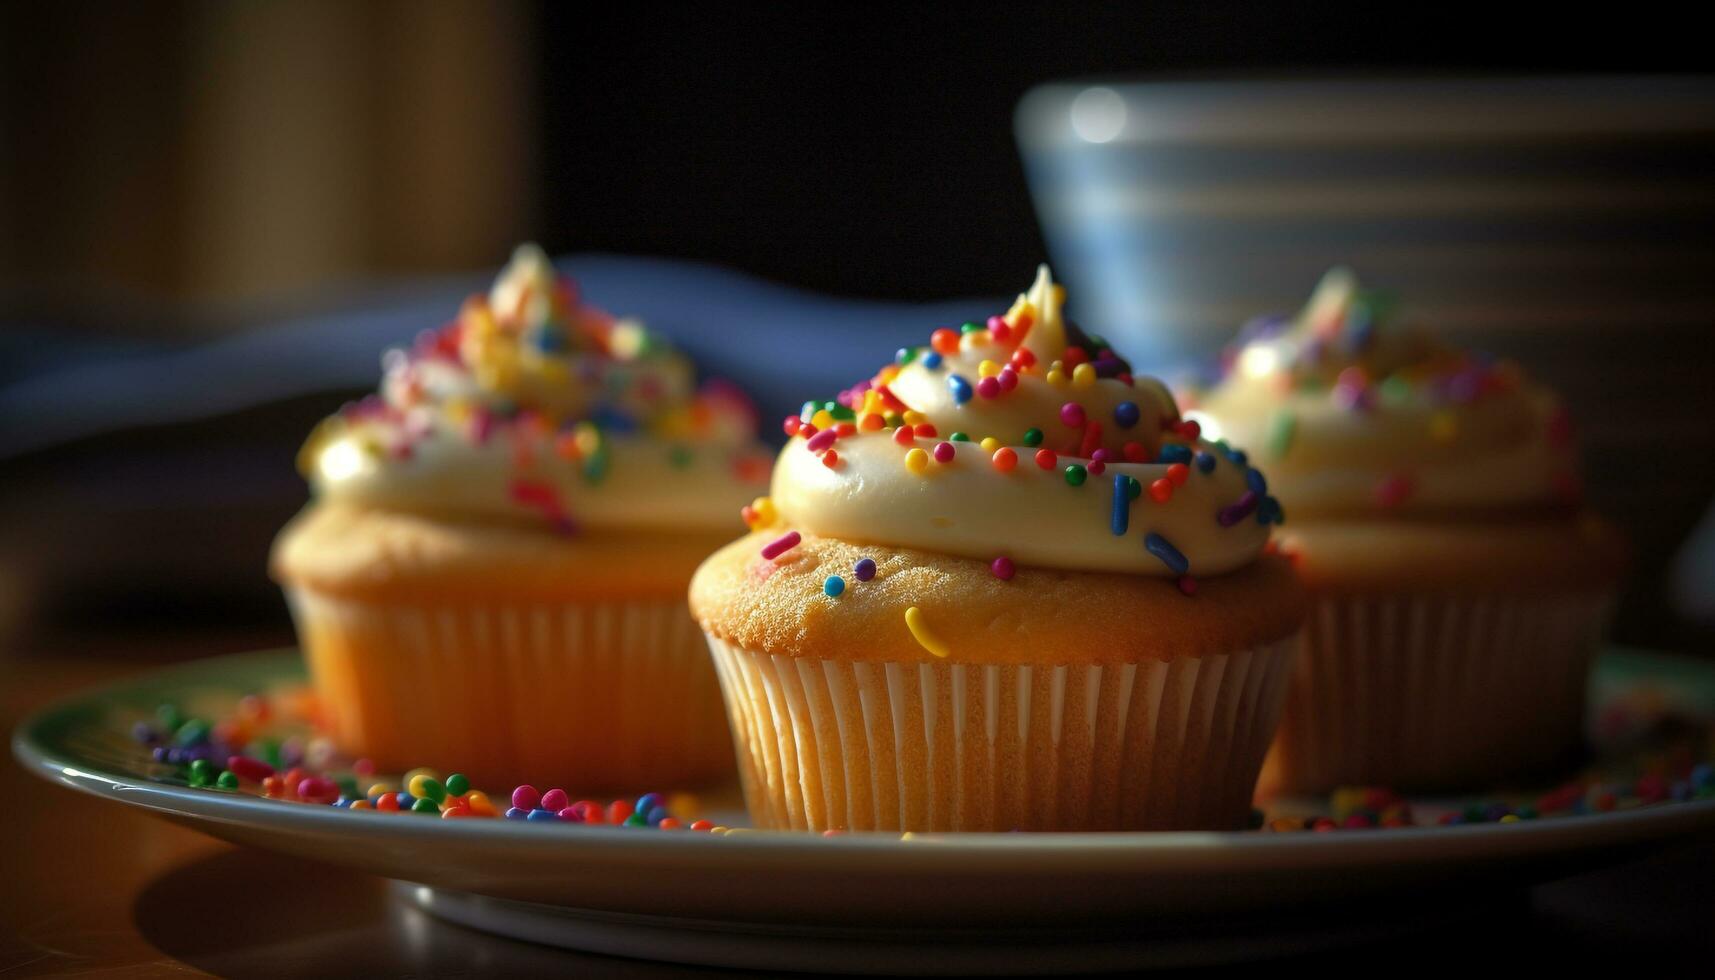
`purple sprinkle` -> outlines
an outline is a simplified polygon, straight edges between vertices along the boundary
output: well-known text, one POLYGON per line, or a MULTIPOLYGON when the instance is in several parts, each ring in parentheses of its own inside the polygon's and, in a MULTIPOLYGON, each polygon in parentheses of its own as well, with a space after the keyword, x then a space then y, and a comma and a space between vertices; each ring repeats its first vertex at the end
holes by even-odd
POLYGON ((831 427, 818 432, 806 441, 806 448, 813 453, 818 453, 832 446, 838 437, 838 433, 831 427))
POLYGON ((1217 523, 1223 527, 1229 527, 1237 523, 1253 512, 1259 504, 1260 497, 1253 490, 1246 490, 1235 503, 1221 509, 1217 515, 1217 523))

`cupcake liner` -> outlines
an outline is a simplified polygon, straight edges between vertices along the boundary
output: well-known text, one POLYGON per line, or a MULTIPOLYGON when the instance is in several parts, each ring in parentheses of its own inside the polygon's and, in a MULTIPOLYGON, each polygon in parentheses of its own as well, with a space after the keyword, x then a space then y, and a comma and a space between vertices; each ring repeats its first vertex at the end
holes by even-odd
POLYGON ((1118 664, 1021 666, 948 663, 855 662, 762 654, 710 637, 709 643, 726 702, 751 819, 760 828, 817 830, 962 831, 1234 828, 1246 823, 1256 776, 1279 716, 1296 639, 1237 653, 1118 664))
POLYGON ((732 770, 717 682, 694 624, 680 600, 475 604, 405 604, 351 600, 291 587, 287 596, 332 733, 343 751, 373 759, 384 771, 426 764, 467 774, 481 786, 545 780, 569 790, 672 788, 714 779, 732 770))
POLYGON ((1306 625, 1304 651, 1296 665, 1280 730, 1263 779, 1265 789, 1305 793, 1356 785, 1381 785, 1408 790, 1480 786, 1563 762, 1579 746, 1588 672, 1611 607, 1611 596, 1488 596, 1318 596, 1306 625))

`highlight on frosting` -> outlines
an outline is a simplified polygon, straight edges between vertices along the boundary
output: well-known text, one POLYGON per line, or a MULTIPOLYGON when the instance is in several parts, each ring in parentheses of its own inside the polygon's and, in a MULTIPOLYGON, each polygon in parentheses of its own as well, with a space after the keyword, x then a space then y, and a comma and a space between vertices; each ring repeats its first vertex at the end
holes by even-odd
POLYGON ((541 248, 521 246, 488 293, 469 298, 453 322, 421 334, 408 349, 388 351, 379 393, 347 406, 320 426, 300 455, 300 467, 323 499, 422 513, 528 521, 570 533, 583 526, 659 529, 724 527, 735 503, 750 498, 768 477, 768 456, 754 438, 755 413, 747 399, 732 385, 714 381, 697 388, 689 360, 635 320, 618 319, 583 301, 573 281, 557 273, 541 248))
MULTIPOLYGON (((1202 437, 1198 423, 1182 419, 1173 398, 1161 382, 1140 375, 1101 338, 1086 333, 1061 315, 1063 292, 1043 265, 1033 286, 1002 315, 933 331, 926 345, 904 348, 874 375, 826 401, 811 401, 783 423, 789 442, 777 459, 771 493, 742 510, 753 530, 771 530, 763 559, 778 560, 805 534, 915 548, 983 560, 1003 582, 1028 566, 1143 574, 1174 579, 1188 595, 1195 591, 1195 578, 1243 567, 1260 553, 1284 512, 1242 450, 1202 437)), ((932 629, 920 613, 908 614, 908 626, 925 648, 937 652, 932 629)))
POLYGON ((1212 432, 1253 446, 1265 460, 1287 505, 1302 513, 1398 513, 1504 508, 1561 507, 1576 501, 1579 486, 1570 419, 1553 394, 1529 381, 1514 364, 1455 349, 1397 312, 1390 296, 1361 288, 1350 269, 1328 271, 1298 315, 1253 320, 1224 355, 1222 381, 1194 401, 1191 415, 1212 432))

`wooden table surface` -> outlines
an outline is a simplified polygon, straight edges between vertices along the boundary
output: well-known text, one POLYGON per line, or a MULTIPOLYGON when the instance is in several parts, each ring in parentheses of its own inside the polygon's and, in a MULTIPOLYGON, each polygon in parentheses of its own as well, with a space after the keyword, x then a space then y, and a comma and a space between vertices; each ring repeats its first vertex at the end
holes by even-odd
MULTIPOLYGON (((348 975, 537 975, 549 973, 653 978, 713 974, 717 971, 572 953, 501 939, 442 923, 390 900, 387 882, 373 877, 228 845, 136 811, 50 784, 24 772, 9 755, 0 766, 0 876, 0 976, 89 975, 130 977, 205 973, 223 976, 348 975)), ((1473 894, 1461 924, 1293 959, 1294 965, 1331 969, 1394 969, 1403 963, 1454 970, 1493 966, 1535 970, 1558 966, 1635 968, 1671 960, 1715 964, 1715 841, 1706 841, 1628 865, 1517 893, 1473 894)), ((200 635, 139 640, 93 639, 0 657, 0 721, 8 733, 25 714, 53 698, 176 659, 280 644, 282 636, 200 635)))

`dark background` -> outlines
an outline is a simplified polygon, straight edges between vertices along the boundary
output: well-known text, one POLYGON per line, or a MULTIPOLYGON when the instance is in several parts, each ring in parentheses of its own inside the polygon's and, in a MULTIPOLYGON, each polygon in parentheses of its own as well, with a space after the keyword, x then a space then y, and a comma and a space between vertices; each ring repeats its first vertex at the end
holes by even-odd
POLYGON ((1592 13, 1503 10, 1502 5, 1178 2, 1016 4, 956 2, 933 4, 748 4, 723 7, 717 15, 695 5, 599 7, 548 3, 543 13, 543 235, 557 251, 601 249, 716 260, 783 281, 841 294, 923 299, 995 293, 1045 254, 1012 133, 1013 109, 1027 89, 1044 81, 1089 77, 1263 77, 1686 71, 1707 68, 1709 53, 1671 25, 1679 16, 1635 6, 1592 13))

